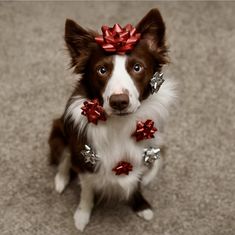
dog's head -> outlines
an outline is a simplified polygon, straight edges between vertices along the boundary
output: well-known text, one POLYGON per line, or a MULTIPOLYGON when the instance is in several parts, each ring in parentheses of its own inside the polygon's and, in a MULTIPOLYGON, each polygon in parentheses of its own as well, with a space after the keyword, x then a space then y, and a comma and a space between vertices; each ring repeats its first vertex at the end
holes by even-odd
POLYGON ((150 93, 150 80, 156 71, 160 71, 162 66, 167 62, 167 49, 165 43, 165 26, 160 13, 157 9, 153 9, 137 24, 136 31, 141 34, 141 38, 131 51, 123 55, 107 52, 95 41, 95 37, 99 35, 95 32, 86 30, 71 20, 67 20, 65 27, 65 41, 71 56, 71 65, 76 73, 81 75, 81 79, 77 87, 77 92, 89 99, 98 98, 103 107, 108 115, 123 115, 135 112, 141 104, 141 101, 147 98, 150 93))

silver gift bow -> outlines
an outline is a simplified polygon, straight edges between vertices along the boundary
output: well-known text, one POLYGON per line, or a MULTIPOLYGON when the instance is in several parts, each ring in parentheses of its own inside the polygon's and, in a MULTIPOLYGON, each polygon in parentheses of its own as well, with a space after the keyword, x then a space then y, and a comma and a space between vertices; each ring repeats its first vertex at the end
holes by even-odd
POLYGON ((148 147, 150 148, 145 148, 144 151, 143 156, 144 164, 149 167, 151 167, 154 163, 156 160, 160 158, 160 149, 158 148, 148 147))
POLYGON ((85 149, 81 151, 81 153, 84 157, 84 159, 85 163, 89 163, 93 165, 94 167, 99 159, 97 155, 96 155, 90 146, 86 145, 85 144, 85 149))
MULTIPOLYGON (((155 160, 159 159, 160 157, 160 149, 158 148, 148 147, 150 148, 144 148, 143 156, 143 160, 145 165, 150 168, 154 164, 155 160)), ((84 159, 85 163, 89 163, 94 166, 96 166, 96 165, 99 160, 99 158, 95 153, 90 146, 86 145, 85 144, 85 149, 81 151, 81 153, 84 157, 84 159)))
POLYGON ((151 92, 152 94, 157 93, 161 86, 165 80, 163 78, 163 73, 157 72, 152 76, 154 77, 150 80, 151 92))

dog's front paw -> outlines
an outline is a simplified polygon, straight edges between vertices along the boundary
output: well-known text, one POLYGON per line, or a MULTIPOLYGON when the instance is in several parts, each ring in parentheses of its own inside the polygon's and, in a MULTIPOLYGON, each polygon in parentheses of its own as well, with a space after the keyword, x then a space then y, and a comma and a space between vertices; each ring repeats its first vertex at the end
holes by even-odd
POLYGON ((74 215, 74 219, 75 225, 78 230, 83 231, 88 223, 89 223, 90 219, 90 212, 85 210, 83 210, 79 208, 78 208, 75 213, 74 215))
POLYGON ((55 189, 58 193, 62 193, 67 185, 68 185, 69 181, 70 180, 68 175, 65 175, 58 172, 55 177, 55 189))
POLYGON ((137 215, 148 221, 151 220, 152 220, 152 219, 154 215, 153 211, 152 210, 148 208, 149 209, 147 209, 137 212, 137 215))

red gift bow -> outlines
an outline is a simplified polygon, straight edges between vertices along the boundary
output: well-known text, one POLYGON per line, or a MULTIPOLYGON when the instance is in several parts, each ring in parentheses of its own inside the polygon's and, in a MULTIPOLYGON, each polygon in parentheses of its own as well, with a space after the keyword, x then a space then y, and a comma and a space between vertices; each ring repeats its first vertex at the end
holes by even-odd
POLYGON ((132 50, 134 46, 140 38, 141 34, 140 33, 136 33, 136 28, 134 28, 131 24, 127 24, 123 29, 119 24, 115 24, 112 28, 105 25, 101 27, 103 34, 103 35, 95 37, 96 42, 100 45, 101 45, 104 50, 110 52, 116 52, 119 54, 125 54, 125 52, 132 50))
POLYGON ((154 134, 157 130, 156 126, 155 128, 154 126, 154 122, 152 120, 148 119, 148 120, 144 122, 140 121, 138 121, 136 127, 136 131, 131 135, 136 137, 136 141, 139 141, 145 139, 149 139, 154 138, 154 134))
POLYGON ((114 171, 116 175, 120 175, 122 174, 129 175, 129 172, 132 171, 133 167, 129 162, 128 162, 123 161, 119 162, 117 166, 112 169, 112 171, 114 171))
POLYGON ((99 120, 106 121, 105 111, 104 110, 102 106, 100 106, 98 99, 93 99, 95 100, 90 100, 86 101, 83 103, 84 105, 85 106, 81 107, 82 111, 82 114, 87 117, 89 123, 90 122, 91 122, 97 125, 98 121, 99 120))

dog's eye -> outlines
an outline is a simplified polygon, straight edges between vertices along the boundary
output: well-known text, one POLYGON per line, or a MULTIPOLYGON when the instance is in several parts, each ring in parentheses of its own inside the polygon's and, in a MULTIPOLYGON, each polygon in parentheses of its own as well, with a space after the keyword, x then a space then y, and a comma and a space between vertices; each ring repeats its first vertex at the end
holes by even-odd
POLYGON ((142 71, 143 67, 139 64, 137 63, 133 66, 133 70, 138 73, 142 71))
POLYGON ((104 66, 100 66, 102 67, 99 67, 97 71, 98 71, 98 73, 102 76, 106 74, 107 72, 107 68, 104 66))

